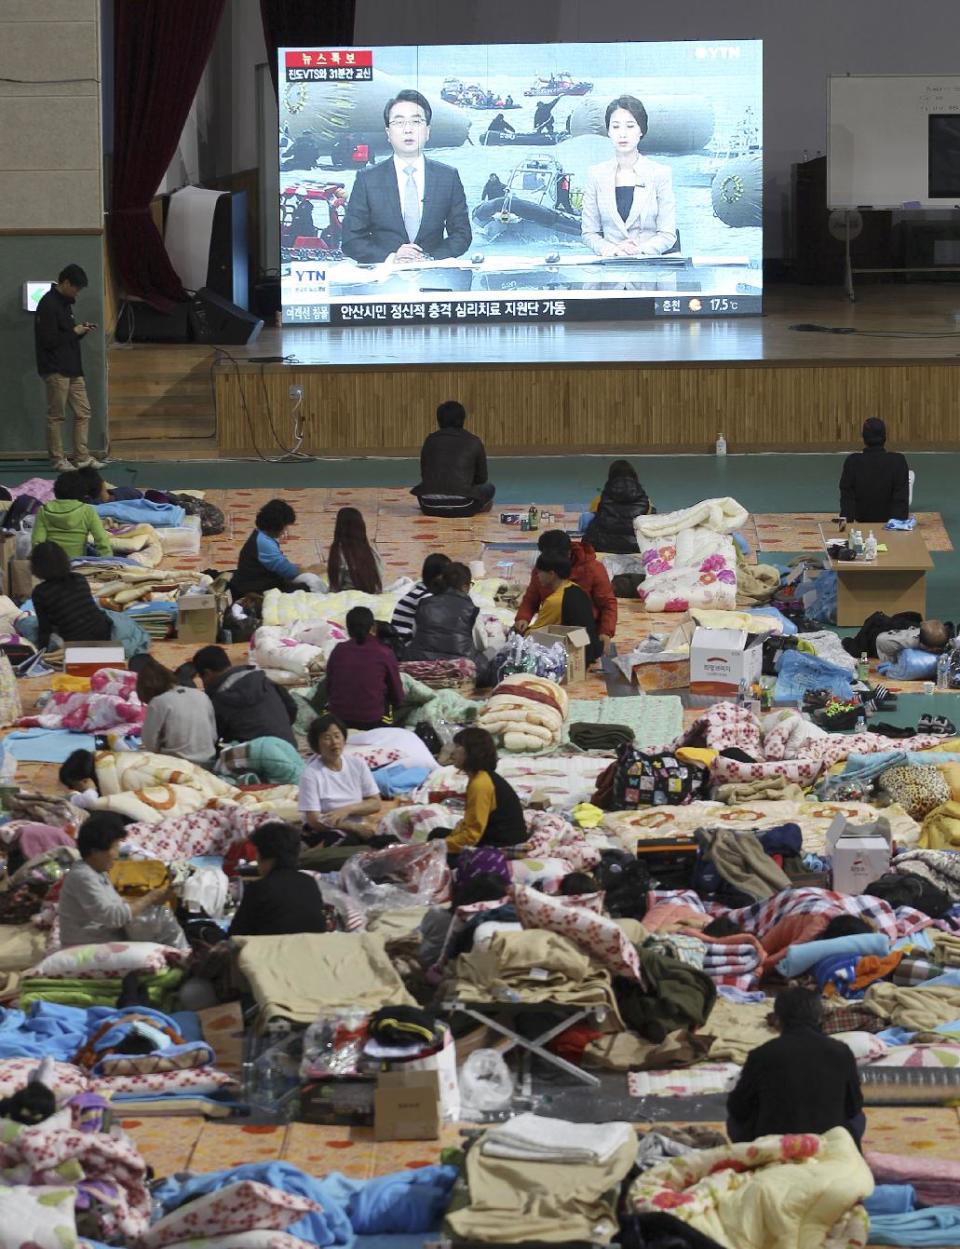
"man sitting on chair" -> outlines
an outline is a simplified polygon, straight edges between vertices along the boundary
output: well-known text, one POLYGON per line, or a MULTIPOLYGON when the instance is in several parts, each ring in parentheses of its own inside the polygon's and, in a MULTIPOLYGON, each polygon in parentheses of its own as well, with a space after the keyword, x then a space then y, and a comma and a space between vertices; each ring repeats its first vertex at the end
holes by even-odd
POLYGON ((864 422, 862 430, 864 450, 850 455, 845 460, 839 484, 841 514, 849 521, 884 524, 891 519, 906 520, 909 515, 909 472, 906 458, 900 453, 885 450, 886 428, 883 419, 871 417, 864 422))
POLYGON ((414 263, 431 258, 441 259, 463 255, 472 243, 472 233, 463 186, 456 168, 424 158, 422 150, 429 138, 432 109, 425 96, 414 90, 402 90, 385 105, 384 120, 393 157, 357 174, 343 221, 341 246, 344 255, 360 263, 414 263))

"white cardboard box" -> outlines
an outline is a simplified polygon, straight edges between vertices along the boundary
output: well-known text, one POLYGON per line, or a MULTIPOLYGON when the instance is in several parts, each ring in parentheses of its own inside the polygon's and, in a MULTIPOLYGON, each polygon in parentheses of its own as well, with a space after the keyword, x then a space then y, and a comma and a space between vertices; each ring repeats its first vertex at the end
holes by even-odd
POLYGON ((844 814, 838 813, 826 832, 826 849, 832 860, 832 882, 834 891, 850 895, 861 895, 868 884, 876 880, 888 870, 892 851, 892 833, 888 820, 880 815, 871 825, 851 825, 844 814))
POLYGON ((763 634, 751 634, 741 630, 697 628, 694 632, 690 647, 690 693, 716 696, 722 698, 736 697, 741 681, 745 681, 748 687, 761 676, 763 634))

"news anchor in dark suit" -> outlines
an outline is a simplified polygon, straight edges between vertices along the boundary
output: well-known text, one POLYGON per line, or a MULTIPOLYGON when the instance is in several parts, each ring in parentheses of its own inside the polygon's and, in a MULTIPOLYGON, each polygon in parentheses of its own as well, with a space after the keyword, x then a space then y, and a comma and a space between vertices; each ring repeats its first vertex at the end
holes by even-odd
POLYGON ((404 89, 385 105, 384 119, 393 157, 357 174, 343 221, 341 246, 344 255, 360 263, 409 263, 460 256, 470 247, 472 236, 464 190, 456 168, 424 158, 422 150, 429 137, 432 108, 422 93, 404 89))

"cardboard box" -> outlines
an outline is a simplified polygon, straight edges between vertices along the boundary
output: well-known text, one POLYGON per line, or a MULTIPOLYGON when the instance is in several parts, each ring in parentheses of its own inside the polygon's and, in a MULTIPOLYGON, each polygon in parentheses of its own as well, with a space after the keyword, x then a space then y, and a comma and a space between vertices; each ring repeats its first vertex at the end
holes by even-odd
POLYGON ((379 1074, 374 1100, 374 1139, 378 1141, 397 1140, 434 1140, 440 1137, 440 1098, 438 1076, 435 1071, 390 1071, 379 1074))
POLYGON ((561 640, 567 650, 567 673, 561 684, 568 685, 583 681, 586 675, 586 658, 585 651, 590 642, 589 634, 584 628, 559 625, 551 625, 531 631, 528 635, 536 641, 545 646, 550 646, 561 640))
POLYGON ((826 832, 826 849, 832 860, 832 889, 837 892, 852 895, 862 894, 866 885, 882 876, 889 868, 892 850, 892 831, 888 820, 883 815, 867 825, 851 825, 843 813, 838 813, 826 832))
POLYGON ((697 627, 694 631, 690 649, 690 689, 692 694, 709 695, 720 698, 736 698, 742 680, 748 687, 761 676, 763 634, 751 634, 741 630, 714 630, 697 627))
POLYGON ((189 594, 181 597, 178 601, 178 613, 177 636, 179 642, 195 644, 216 643, 219 626, 219 615, 216 597, 212 594, 189 594))
POLYGON ((461 1108, 458 1077, 456 1049, 449 1027, 444 1027, 444 1042, 442 1048, 435 1053, 422 1058, 406 1060, 388 1060, 387 1067, 390 1072, 435 1072, 437 1076, 441 1113, 444 1120, 453 1122, 459 1120, 461 1108))
POLYGON ((651 656, 649 660, 634 664, 632 671, 632 681, 639 689, 650 692, 686 688, 690 683, 690 659, 686 654, 667 657, 651 656))
POLYGON ((64 672, 70 675, 89 677, 101 669, 125 669, 127 665, 123 646, 112 641, 92 641, 67 644, 65 648, 64 657, 64 672))
POLYGON ((0 580, 3 594, 13 597, 10 576, 10 566, 16 551, 16 533, 12 531, 0 531, 0 580))

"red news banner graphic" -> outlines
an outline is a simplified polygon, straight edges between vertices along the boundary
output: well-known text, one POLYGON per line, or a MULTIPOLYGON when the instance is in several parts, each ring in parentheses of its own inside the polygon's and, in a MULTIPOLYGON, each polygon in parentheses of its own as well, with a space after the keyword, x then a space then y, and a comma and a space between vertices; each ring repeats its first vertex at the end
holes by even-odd
POLYGON ((287 82, 315 82, 336 80, 345 81, 372 81, 372 50, 345 50, 286 50, 285 55, 285 76, 287 82))

